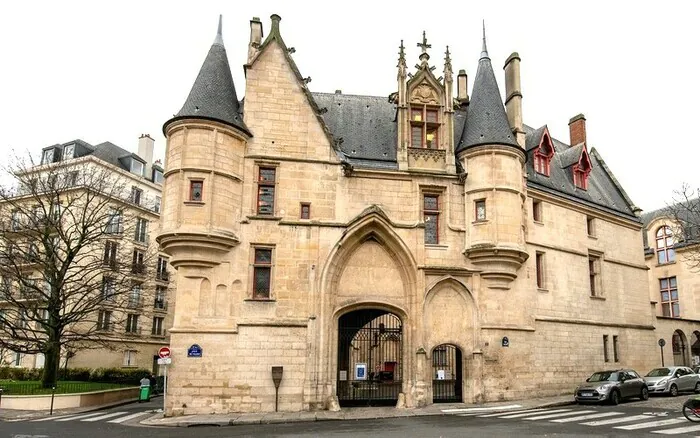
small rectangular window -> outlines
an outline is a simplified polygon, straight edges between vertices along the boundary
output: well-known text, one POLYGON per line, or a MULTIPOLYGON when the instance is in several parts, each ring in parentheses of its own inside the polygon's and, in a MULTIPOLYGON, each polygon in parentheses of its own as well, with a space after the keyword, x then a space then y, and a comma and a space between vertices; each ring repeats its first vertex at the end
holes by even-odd
POLYGON ((161 336, 164 334, 163 329, 163 324, 164 318, 162 317, 153 317, 152 334, 153 335, 157 336, 161 336))
POLYGON ((589 272, 590 296, 594 297, 598 297, 602 296, 600 272, 601 258, 596 255, 589 254, 588 262, 589 272))
POLYGON ((102 296, 101 298, 105 301, 114 301, 116 293, 115 288, 115 280, 109 277, 103 277, 102 286, 102 296))
POLYGON ((189 201, 198 202, 203 202, 203 180, 191 180, 190 182, 189 201))
POLYGON ((136 360, 136 353, 138 353, 134 350, 125 350, 124 355, 123 366, 128 367, 133 367, 137 365, 136 360))
POLYGON ((134 314, 130 314, 127 316, 126 327, 126 333, 136 334, 140 331, 138 327, 138 325, 139 315, 134 314))
POLYGON ((137 242, 145 243, 147 239, 147 232, 148 220, 141 218, 137 218, 135 231, 135 235, 134 237, 137 242))
POLYGON ((145 256, 143 251, 136 249, 134 249, 132 256, 132 265, 131 272, 134 274, 145 274, 145 269, 144 258, 145 256))
POLYGON ((167 307, 166 303, 167 301, 167 288, 163 286, 156 286, 156 292, 154 302, 154 308, 156 309, 165 310, 167 307))
POLYGON ((163 172, 157 169, 154 169, 153 174, 153 181, 157 184, 162 184, 164 180, 163 172))
POLYGON ((618 336, 614 334, 613 339, 613 354, 614 362, 619 362, 619 353, 618 336))
POLYGON ((533 200, 533 220, 536 222, 542 222, 542 202, 538 200, 533 200))
POLYGON ((425 194, 423 197, 423 208, 425 228, 424 239, 424 243, 429 244, 439 244, 439 228, 440 208, 439 195, 435 194, 425 194))
POLYGON ((103 258, 103 263, 111 267, 116 267, 117 263, 116 259, 118 250, 118 243, 111 241, 105 241, 105 248, 103 258))
POLYGON ((97 330, 104 331, 111 331, 112 326, 111 325, 112 315, 112 311, 107 311, 101 310, 98 314, 97 330))
POLYGON ((603 340, 604 356, 604 360, 605 362, 609 362, 609 351, 608 353, 609 348, 608 343, 609 343, 608 339, 608 335, 603 335, 603 340))
POLYGON ((588 236, 594 236, 596 235, 595 230, 595 222, 593 217, 587 216, 586 218, 587 232, 588 236))
POLYGON ((154 212, 159 213, 160 213, 161 207, 162 199, 160 196, 156 196, 155 199, 154 208, 154 212))
POLYGON ((483 200, 476 200, 475 203, 475 220, 478 221, 485 221, 487 216, 486 209, 486 200, 482 199, 483 200))
POLYGON ((267 215, 271 216, 274 215, 275 188, 276 178, 276 168, 264 168, 259 168, 258 183, 257 210, 257 215, 267 215))
POLYGON ((144 164, 138 160, 132 159, 130 171, 135 174, 141 176, 143 176, 144 166, 144 164))
POLYGON ((308 203, 301 203, 301 213, 300 215, 301 219, 310 219, 310 204, 308 203))
POLYGON ((168 261, 166 258, 159 256, 157 260, 156 279, 160 281, 169 281, 169 274, 167 269, 167 265, 168 261))
POLYGON ((253 299, 269 299, 271 291, 271 279, 272 257, 272 248, 254 248, 253 291, 253 299))
POLYGON ((137 205, 140 205, 141 203, 143 191, 140 189, 134 186, 132 189, 130 197, 130 201, 137 205))
POLYGON ((535 257, 536 267, 536 278, 537 286, 540 290, 545 288, 545 272, 544 259, 545 255, 541 252, 537 252, 535 257))
POLYGON ((663 278, 659 279, 661 300, 662 315, 666 317, 680 318, 680 312, 677 281, 675 276, 673 277, 663 278))

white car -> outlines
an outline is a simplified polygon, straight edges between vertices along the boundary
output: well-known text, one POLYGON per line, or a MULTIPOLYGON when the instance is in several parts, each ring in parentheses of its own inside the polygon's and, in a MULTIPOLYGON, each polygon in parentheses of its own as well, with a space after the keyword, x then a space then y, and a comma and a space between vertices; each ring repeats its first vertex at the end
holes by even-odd
POLYGON ((644 377, 650 394, 668 394, 675 397, 681 392, 691 392, 700 393, 700 375, 696 374, 691 368, 682 366, 672 366, 653 369, 644 377))

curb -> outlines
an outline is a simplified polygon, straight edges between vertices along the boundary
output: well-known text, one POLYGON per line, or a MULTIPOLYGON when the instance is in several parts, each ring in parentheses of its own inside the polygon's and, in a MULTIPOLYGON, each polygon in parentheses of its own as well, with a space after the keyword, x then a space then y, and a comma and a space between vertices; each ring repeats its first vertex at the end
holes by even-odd
MULTIPOLYGON (((191 427, 212 426, 216 427, 239 426, 262 424, 273 424, 330 421, 347 421, 370 420, 394 418, 437 416, 448 416, 452 415, 439 411, 411 412, 403 410, 386 415, 379 414, 375 415, 369 414, 360 418, 354 418, 332 417, 325 414, 318 414, 326 411, 317 411, 312 414, 296 413, 301 415, 289 418, 285 418, 281 416, 266 419, 265 416, 273 413, 246 416, 233 414, 228 418, 219 420, 217 419, 197 421, 185 420, 165 424, 158 422, 163 414, 159 413, 139 422, 141 426, 166 428, 179 427, 191 427)), ((545 408, 574 405, 577 403, 573 400, 568 401, 560 401, 534 405, 523 409, 530 409, 545 408)), ((488 413, 508 412, 514 409, 498 410, 498 406, 488 413)))

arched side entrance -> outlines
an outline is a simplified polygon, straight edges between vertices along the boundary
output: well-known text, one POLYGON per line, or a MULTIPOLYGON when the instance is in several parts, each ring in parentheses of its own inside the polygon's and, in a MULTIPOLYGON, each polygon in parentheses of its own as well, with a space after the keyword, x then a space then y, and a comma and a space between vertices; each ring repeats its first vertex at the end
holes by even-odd
POLYGON ((463 380, 462 361, 462 351, 457 347, 450 344, 443 344, 435 347, 432 353, 432 376, 433 402, 438 403, 463 402, 462 391, 463 380))
POLYGON ((690 348, 691 348, 691 366, 696 366, 700 365, 700 331, 694 331, 692 336, 692 340, 690 348))
POLYGON ((679 366, 688 366, 687 359, 687 339, 684 333, 680 330, 676 330, 672 337, 672 345, 673 357, 674 365, 679 366))
POLYGON ((402 390, 402 353, 403 329, 401 319, 396 315, 384 309, 361 309, 342 315, 338 323, 338 347, 337 396, 341 406, 368 406, 395 405, 402 390))

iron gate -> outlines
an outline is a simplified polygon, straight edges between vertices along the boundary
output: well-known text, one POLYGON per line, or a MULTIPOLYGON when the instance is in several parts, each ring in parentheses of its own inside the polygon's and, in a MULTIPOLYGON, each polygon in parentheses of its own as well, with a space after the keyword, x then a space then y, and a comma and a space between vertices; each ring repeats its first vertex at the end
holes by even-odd
POLYGON ((432 357, 433 385, 433 403, 462 402, 462 357, 461 350, 453 345, 447 344, 438 345, 433 351, 432 357))
POLYGON ((400 318, 394 314, 380 309, 365 309, 351 312, 340 317, 339 321, 338 356, 337 395, 341 406, 372 406, 396 404, 399 394, 402 390, 402 326, 400 318))

